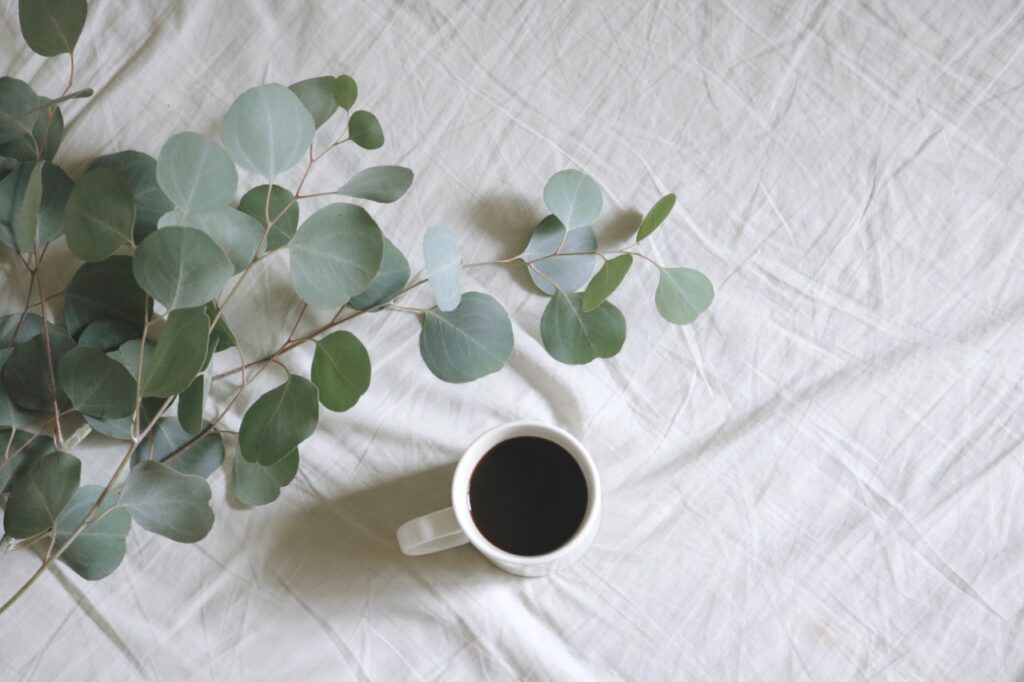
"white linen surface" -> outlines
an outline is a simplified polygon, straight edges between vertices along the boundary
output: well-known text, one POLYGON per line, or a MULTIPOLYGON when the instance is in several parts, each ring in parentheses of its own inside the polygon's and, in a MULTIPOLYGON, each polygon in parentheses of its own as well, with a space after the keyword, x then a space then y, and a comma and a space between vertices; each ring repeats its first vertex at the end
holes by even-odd
MULTIPOLYGON (((560 366, 543 351, 537 326, 545 301, 521 274, 480 268, 465 273, 466 288, 489 291, 506 303, 515 323, 516 350, 506 370, 469 385, 444 385, 418 359, 418 320, 401 312, 363 316, 351 328, 371 350, 374 385, 346 415, 322 411, 320 429, 305 445, 298 479, 271 506, 246 509, 228 499, 223 471, 212 476, 216 528, 198 545, 176 544, 135 527, 124 563, 110 579, 90 584, 59 565, 0 621, 0 678, 22 680, 150 679, 589 680, 1003 680, 1024 672, 1024 478, 1021 451, 1024 169, 1024 9, 1018 2, 491 2, 94 2, 77 53, 76 84, 97 88, 96 97, 67 105, 68 131, 60 158, 77 174, 95 155, 132 147, 155 155, 166 137, 185 129, 215 135, 234 96, 258 83, 350 72, 360 84, 359 104, 379 115, 389 141, 376 153, 344 146, 315 167, 308 189, 326 191, 368 164, 399 163, 416 170, 416 183, 403 201, 370 210, 417 268, 425 228, 440 221, 455 225, 468 262, 515 254, 544 212, 540 191, 550 173, 578 166, 601 183, 607 203, 597 230, 604 245, 622 244, 644 210, 665 192, 677 192, 680 206, 646 247, 654 259, 704 269, 718 290, 712 311, 690 327, 669 326, 653 308, 656 272, 643 264, 613 299, 626 313, 631 332, 620 356, 581 367, 560 366), (469 547, 415 560, 399 554, 393 532, 406 519, 445 506, 448 480, 459 453, 480 431, 513 418, 562 424, 591 449, 604 479, 605 517, 592 551, 565 572, 535 581, 502 574, 469 547)), ((228 315, 251 358, 281 342, 297 313, 283 252, 255 272, 228 315)), ((1 71, 32 81, 46 95, 62 89, 67 59, 43 60, 22 45, 14 0, 2 1, 1 71)), ((109 441, 92 437, 82 451, 87 478, 98 482, 118 458, 109 441)), ((30 551, 3 556, 0 587, 6 598, 38 564, 30 551)), ((26 290, 17 261, 5 250, 3 305, 15 310, 26 290)), ((65 271, 46 286, 59 292, 75 261, 56 253, 65 271)), ((313 351, 303 346, 287 362, 305 372, 313 351)), ((233 408, 227 423, 235 429, 252 395, 233 408)), ((224 381, 215 394, 222 405, 233 389, 224 381)), ((268 370, 264 390, 280 379, 268 370)))

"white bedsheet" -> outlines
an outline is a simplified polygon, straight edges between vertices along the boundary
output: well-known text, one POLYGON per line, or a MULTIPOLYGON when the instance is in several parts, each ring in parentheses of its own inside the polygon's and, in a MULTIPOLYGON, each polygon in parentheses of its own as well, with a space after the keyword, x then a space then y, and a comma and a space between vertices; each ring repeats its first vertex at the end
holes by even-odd
MULTIPOLYGON (((491 2, 93 2, 77 56, 76 83, 97 89, 95 98, 69 105, 67 139, 60 156, 76 174, 97 154, 133 147, 155 155, 168 135, 187 129, 214 135, 234 96, 254 84, 349 72, 360 84, 359 104, 380 115, 388 140, 377 153, 345 148, 318 166, 308 188, 325 191, 367 164, 400 163, 418 173, 406 199, 370 210, 417 267, 423 232, 437 221, 454 224, 469 261, 514 254, 544 212, 540 192, 550 173, 578 166, 601 183, 607 207, 597 229, 603 244, 618 245, 658 196, 674 190, 680 206, 647 247, 654 258, 707 271, 718 291, 712 311, 689 328, 661 321, 652 302, 657 273, 643 265, 615 296, 631 328, 621 355, 582 367, 559 366, 541 348, 537 323, 545 302, 520 274, 477 268, 466 273, 467 287, 496 293, 513 315, 517 350, 505 371, 469 385, 446 385, 430 375, 418 358, 417 319, 401 312, 364 316, 351 328, 371 350, 374 386, 349 414, 322 413, 319 431, 303 446, 300 475, 274 505, 246 510, 228 500, 223 471, 212 476, 217 524, 199 545, 179 545, 135 528, 125 563, 107 580, 89 584, 59 565, 0 621, 0 678, 13 680, 174 679, 565 680, 1010 680, 1024 673, 1024 479, 1021 444, 1024 265, 1024 8, 1018 2, 491 2), (445 505, 447 480, 462 447, 491 425, 522 417, 562 424, 592 449, 605 483, 605 520, 584 560, 552 578, 530 580, 502 574, 469 547, 415 560, 399 554, 393 532, 402 521, 445 505)), ((251 357, 281 341, 296 312, 281 253, 254 276, 229 316, 251 357)), ((20 42, 14 0, 1 1, 0 71, 30 80, 45 94, 61 91, 67 61, 37 57, 20 42)), ((1 558, 0 590, 6 598, 36 566, 36 556, 19 552, 1 558)), ((87 478, 98 481, 117 458, 105 440, 92 439, 83 452, 87 478)), ((26 285, 5 250, 3 310, 15 309, 26 285)), ((305 371, 313 353, 302 347, 288 363, 305 371)), ((246 401, 227 420, 237 426, 246 401)))

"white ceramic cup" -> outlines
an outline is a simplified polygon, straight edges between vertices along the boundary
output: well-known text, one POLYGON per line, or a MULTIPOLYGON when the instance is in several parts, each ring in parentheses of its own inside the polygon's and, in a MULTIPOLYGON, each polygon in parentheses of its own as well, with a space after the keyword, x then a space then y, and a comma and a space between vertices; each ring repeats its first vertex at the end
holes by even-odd
POLYGON ((601 512, 601 494, 599 478, 594 462, 584 446, 567 431, 543 423, 515 422, 493 428, 477 438, 461 457, 453 477, 452 488, 452 506, 412 520, 402 525, 396 533, 402 552, 408 555, 424 555, 470 543, 499 568, 518 575, 533 577, 545 575, 577 559, 588 549, 597 533, 601 512), (533 556, 525 556, 508 552, 492 544, 477 528, 470 513, 469 490, 471 476, 481 458, 500 442, 522 436, 532 436, 546 439, 559 445, 574 457, 584 475, 587 486, 588 500, 583 519, 573 536, 563 545, 549 553, 533 556))

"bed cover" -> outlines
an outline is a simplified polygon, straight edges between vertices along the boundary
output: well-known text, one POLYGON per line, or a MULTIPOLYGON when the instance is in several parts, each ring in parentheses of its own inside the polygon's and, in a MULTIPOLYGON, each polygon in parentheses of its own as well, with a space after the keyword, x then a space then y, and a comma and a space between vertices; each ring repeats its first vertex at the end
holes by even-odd
MULTIPOLYGON (((614 296, 631 325, 625 348, 615 359, 577 367, 558 365, 543 351, 537 326, 545 301, 518 272, 468 270, 465 286, 498 294, 513 317, 516 350, 506 370, 470 385, 444 385, 418 361, 416 317, 396 312, 365 316, 352 328, 372 352, 373 387, 347 414, 323 413, 319 431, 303 446, 301 472, 277 503, 246 509, 228 499, 223 471, 213 475, 216 528, 199 545, 180 545, 135 529, 126 560, 110 580, 90 584, 59 566, 0 622, 0 678, 13 680, 230 679, 506 680, 1010 680, 1024 673, 1024 492, 1021 370, 1024 347, 1024 127, 1024 6, 1014 2, 446 2, 95 2, 77 51, 77 82, 98 94, 71 106, 63 158, 77 174, 97 154, 132 148, 156 154, 165 138, 184 129, 215 135, 234 96, 258 83, 349 72, 360 84, 360 104, 381 117, 388 143, 376 153, 349 149, 324 161, 308 186, 325 191, 368 164, 397 163, 416 169, 416 183, 403 201, 372 209, 386 233, 419 265, 425 228, 440 221, 455 225, 467 262, 515 254, 544 213, 540 192, 549 174, 566 167, 583 168, 605 189, 606 209, 597 226, 602 244, 622 244, 644 210, 664 193, 677 192, 680 207, 649 243, 653 258, 707 271, 718 293, 711 312, 689 327, 665 324, 654 309, 655 271, 645 269, 614 296), (605 483, 604 525, 582 561, 547 579, 528 580, 501 573, 468 547, 416 560, 399 554, 393 532, 401 522, 444 505, 452 463, 477 433, 512 418, 564 425, 593 451, 605 483)), ((252 356, 279 343, 298 307, 280 279, 288 263, 282 253, 251 279, 228 316, 252 356)), ((44 92, 60 91, 67 65, 30 54, 17 32, 15 1, 2 1, 0 56, 4 72, 31 80, 44 92)), ((16 553, 3 559, 0 587, 8 595, 37 559, 16 553)), ((87 446, 85 477, 98 479, 115 457, 98 438, 87 446)), ((13 310, 24 288, 5 252, 3 304, 13 310)), ((288 362, 307 368, 312 349, 302 347, 288 362)))

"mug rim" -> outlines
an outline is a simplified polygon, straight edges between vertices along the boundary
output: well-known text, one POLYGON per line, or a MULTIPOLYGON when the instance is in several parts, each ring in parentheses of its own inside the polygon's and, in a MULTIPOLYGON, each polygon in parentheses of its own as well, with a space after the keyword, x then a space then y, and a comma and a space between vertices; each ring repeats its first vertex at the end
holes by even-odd
POLYGON ((589 453, 582 443, 566 430, 552 424, 533 421, 514 421, 495 426, 478 436, 467 448, 458 462, 452 481, 452 508, 461 529, 473 546, 486 556, 498 561, 520 565, 530 565, 550 563, 572 552, 590 528, 600 517, 600 483, 595 465, 589 453), (509 552, 491 543, 476 526, 469 508, 469 485, 472 473, 482 457, 500 442, 523 436, 536 436, 552 441, 567 451, 580 467, 587 485, 588 499, 583 518, 571 537, 562 545, 548 553, 536 555, 523 555, 509 552))

